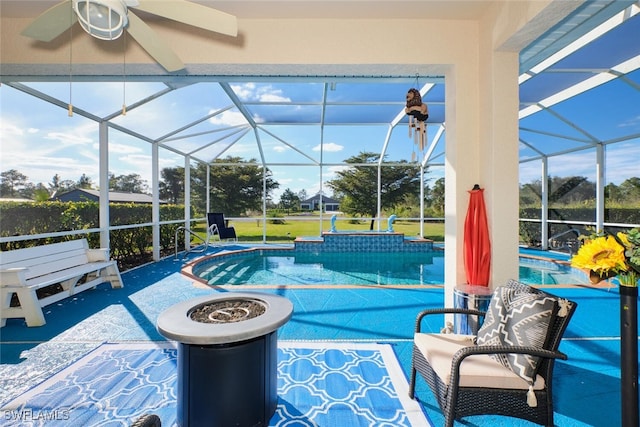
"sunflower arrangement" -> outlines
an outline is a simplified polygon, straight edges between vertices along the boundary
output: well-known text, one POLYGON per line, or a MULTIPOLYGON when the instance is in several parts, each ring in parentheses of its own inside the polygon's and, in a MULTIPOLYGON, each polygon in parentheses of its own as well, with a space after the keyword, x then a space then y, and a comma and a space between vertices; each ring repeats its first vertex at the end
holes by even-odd
POLYGON ((597 283, 608 278, 617 277, 621 285, 626 286, 636 287, 640 278, 640 228, 635 228, 625 233, 621 231, 615 235, 604 235, 600 234, 584 237, 582 245, 576 254, 571 258, 571 266, 588 270, 591 283, 597 283))

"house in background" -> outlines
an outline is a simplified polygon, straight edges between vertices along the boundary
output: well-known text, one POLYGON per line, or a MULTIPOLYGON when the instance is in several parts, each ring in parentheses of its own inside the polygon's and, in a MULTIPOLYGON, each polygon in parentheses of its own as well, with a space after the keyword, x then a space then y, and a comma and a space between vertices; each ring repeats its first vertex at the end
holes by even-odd
MULTIPOLYGON (((301 210, 313 211, 314 210, 319 210, 320 206, 320 195, 319 193, 314 196, 310 198, 300 202, 301 210)), ((338 201, 327 196, 322 196, 322 202, 325 212, 330 211, 339 211, 339 203, 338 201)))
MULTIPOLYGON (((67 202, 71 201, 76 202, 88 201, 99 202, 100 194, 99 190, 94 190, 77 188, 51 197, 50 200, 55 201, 67 202)), ((133 203, 152 204, 152 195, 137 193, 113 192, 109 192, 109 201, 113 203, 133 203)), ((165 203, 167 202, 160 201, 160 203, 165 203)))

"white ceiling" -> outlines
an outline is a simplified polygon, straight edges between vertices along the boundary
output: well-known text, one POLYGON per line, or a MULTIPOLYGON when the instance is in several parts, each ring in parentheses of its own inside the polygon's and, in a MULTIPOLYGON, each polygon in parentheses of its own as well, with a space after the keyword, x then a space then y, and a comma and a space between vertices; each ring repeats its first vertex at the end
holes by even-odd
MULTIPOLYGON (((441 19, 478 19, 487 8, 496 1, 482 0, 364 0, 289 0, 283 1, 261 0, 239 0, 227 1, 195 0, 195 2, 235 15, 239 19, 277 18, 282 19, 303 18, 333 18, 366 19, 413 18, 413 17, 441 19)), ((59 0, 0 0, 1 15, 11 17, 35 17, 50 7, 60 2, 59 0)))

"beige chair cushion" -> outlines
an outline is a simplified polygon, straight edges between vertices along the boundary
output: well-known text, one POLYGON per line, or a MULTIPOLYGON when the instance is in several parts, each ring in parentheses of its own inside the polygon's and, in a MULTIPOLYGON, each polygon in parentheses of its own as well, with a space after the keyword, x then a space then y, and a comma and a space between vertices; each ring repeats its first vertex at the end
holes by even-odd
MULTIPOLYGON (((467 387, 478 387, 520 389, 529 390, 529 384, 512 371, 493 359, 488 355, 474 355, 468 357, 462 362, 460 370, 460 386, 467 387)), ((449 384, 450 380, 453 355, 459 350, 465 347, 474 346, 474 336, 470 335, 446 334, 433 334, 415 333, 414 342, 443 383, 449 384)), ((544 379, 538 374, 533 385, 535 390, 543 389, 545 385, 544 379)))

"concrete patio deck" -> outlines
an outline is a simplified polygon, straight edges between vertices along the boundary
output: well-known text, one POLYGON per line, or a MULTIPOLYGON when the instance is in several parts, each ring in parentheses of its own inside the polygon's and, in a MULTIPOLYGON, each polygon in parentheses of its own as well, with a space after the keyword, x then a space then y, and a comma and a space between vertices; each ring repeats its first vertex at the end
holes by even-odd
MULTIPOLYGON (((156 319, 162 311, 180 301, 221 291, 197 284, 179 272, 182 265, 198 256, 194 254, 177 261, 172 257, 122 273, 124 289, 111 289, 107 283, 45 308, 46 326, 27 328, 23 320, 11 319, 0 331, 0 407, 53 375, 74 361, 106 342, 165 341, 156 329, 156 319)), ((554 380, 556 426, 620 426, 620 365, 619 302, 617 290, 559 286, 548 291, 578 302, 578 308, 559 349, 569 356, 569 361, 557 361, 554 380)), ((413 328, 416 314, 423 309, 441 307, 445 298, 441 287, 394 288, 362 286, 334 289, 329 286, 321 289, 252 289, 284 296, 294 303, 294 317, 278 331, 282 340, 375 342, 391 344, 405 373, 410 371, 413 328)), ((431 392, 423 381, 418 379, 417 395, 424 410, 435 425, 442 425, 443 417, 431 392)), ((460 425, 475 426, 528 426, 533 424, 512 418, 497 416, 475 416, 466 418, 460 425)), ((433 321, 432 330, 440 330, 442 320, 433 321)), ((240 244, 223 248, 247 248, 240 244)))

